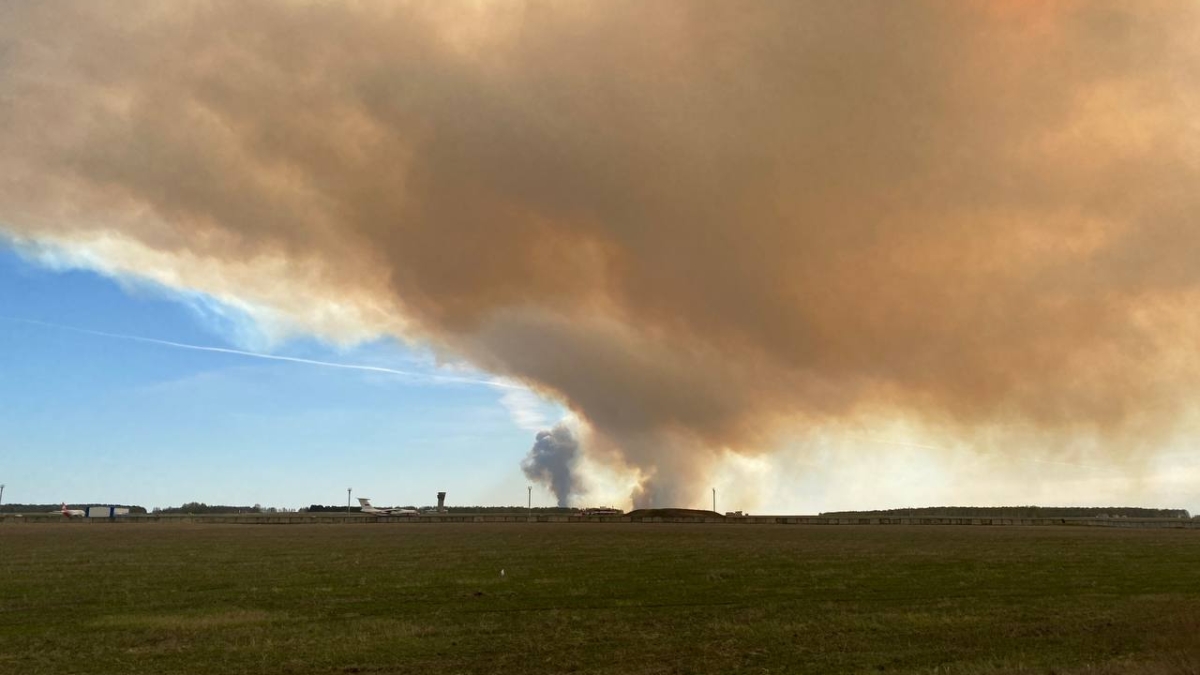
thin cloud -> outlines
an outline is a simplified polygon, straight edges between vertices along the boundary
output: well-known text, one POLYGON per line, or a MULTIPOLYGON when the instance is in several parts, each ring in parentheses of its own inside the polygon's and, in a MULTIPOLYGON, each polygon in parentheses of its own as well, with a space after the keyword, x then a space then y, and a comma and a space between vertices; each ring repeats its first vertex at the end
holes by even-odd
POLYGON ((197 345, 135 335, 107 332, 24 318, 3 316, 0 320, 22 323, 102 337, 170 347, 174 348, 301 364, 331 368, 389 374, 420 380, 448 383, 467 384, 516 391, 529 391, 524 387, 495 379, 488 380, 417 372, 377 366, 310 359, 219 347, 197 345))
MULTIPOLYGON (((552 421, 547 415, 547 404, 543 401, 533 392, 526 388, 514 388, 507 392, 501 397, 500 402, 508 411, 515 424, 522 429, 536 433, 545 430, 551 425, 552 421)), ((502 380, 496 378, 495 384, 512 386, 502 380)))

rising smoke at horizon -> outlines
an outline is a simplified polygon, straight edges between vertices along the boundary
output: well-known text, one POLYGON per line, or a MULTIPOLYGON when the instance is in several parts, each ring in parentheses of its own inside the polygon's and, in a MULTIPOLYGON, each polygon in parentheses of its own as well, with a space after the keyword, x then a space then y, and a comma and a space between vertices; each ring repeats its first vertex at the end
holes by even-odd
POLYGON ((9 3, 0 8, 0 230, 111 274, 131 274, 212 294, 275 328, 350 342, 385 333, 423 342, 565 402, 590 431, 583 452, 594 463, 636 472, 635 505, 683 503, 723 453, 760 454, 809 429, 897 419, 995 451, 1059 448, 1083 440, 1116 457, 1146 457, 1191 421, 1198 365, 1200 162, 1200 6, 1178 2, 758 2, 751 4, 614 1, 567 3, 137 3, 9 3))
POLYGON ((563 424, 558 424, 553 429, 538 432, 533 446, 521 464, 522 469, 526 477, 547 487, 555 494, 557 507, 567 507, 571 496, 578 493, 581 488, 576 475, 579 445, 570 428, 563 424))

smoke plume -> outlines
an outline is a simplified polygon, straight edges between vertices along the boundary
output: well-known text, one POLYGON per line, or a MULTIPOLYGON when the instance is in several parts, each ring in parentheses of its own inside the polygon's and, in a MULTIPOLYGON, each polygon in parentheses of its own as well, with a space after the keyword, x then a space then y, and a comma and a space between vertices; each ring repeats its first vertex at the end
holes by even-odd
POLYGON ((0 227, 21 243, 55 248, 82 265, 205 292, 245 310, 278 332, 301 331, 348 342, 386 333, 431 345, 563 401, 589 428, 587 459, 638 474, 637 505, 694 502, 715 459, 725 453, 762 454, 808 429, 895 419, 999 453, 1055 448, 1084 439, 1115 457, 1146 457, 1184 427, 1195 408, 1200 330, 1200 66, 1200 4, 1185 2, 768 0, 752 3, 586 1, 580 2, 376 3, 6 3, 0 7, 0 227))
POLYGON ((577 492, 577 480, 575 475, 578 444, 570 429, 562 423, 550 430, 537 433, 535 443, 520 465, 528 478, 549 487, 556 497, 558 507, 566 507, 571 495, 577 492))

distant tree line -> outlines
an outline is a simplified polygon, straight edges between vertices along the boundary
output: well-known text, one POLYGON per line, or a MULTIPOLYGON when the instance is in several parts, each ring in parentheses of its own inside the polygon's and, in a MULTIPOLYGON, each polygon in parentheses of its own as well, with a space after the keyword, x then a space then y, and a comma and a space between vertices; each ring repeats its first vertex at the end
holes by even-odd
POLYGON ((251 506, 240 505, 211 505, 201 502, 187 502, 178 507, 155 508, 152 513, 165 515, 182 514, 198 515, 215 514, 262 513, 278 513, 293 512, 294 509, 271 507, 264 507, 257 503, 251 506))
MULTIPOLYGON (((87 504, 67 504, 68 508, 85 510, 91 506, 121 506, 130 509, 131 514, 191 515, 255 513, 290 513, 298 510, 279 507, 265 507, 260 504, 248 505, 212 505, 202 502, 188 502, 178 506, 156 507, 149 511, 145 507, 95 503, 87 504)), ((444 508, 446 513, 457 514, 525 514, 531 511, 523 506, 452 506, 444 508)), ((61 503, 45 504, 6 503, 0 506, 0 513, 43 513, 61 510, 61 503)), ((297 511, 315 513, 347 513, 346 505, 322 505, 314 504, 297 511)), ((533 507, 532 512, 536 514, 561 515, 576 514, 580 509, 565 507, 533 507)), ((355 513, 361 512, 361 506, 350 507, 350 512, 355 513)), ((415 505, 400 508, 418 509, 415 505)), ((429 506, 421 509, 436 509, 429 506)))
POLYGON ((530 512, 551 515, 565 515, 578 513, 580 509, 568 507, 534 507, 530 509, 524 506, 452 506, 445 508, 446 512, 456 514, 525 514, 530 512))
MULTIPOLYGON (((62 503, 50 504, 38 504, 6 503, 0 506, 0 513, 12 513, 33 514, 54 511, 60 511, 62 503)), ((144 507, 138 506, 102 503, 89 503, 87 504, 67 504, 67 508, 85 510, 92 506, 117 506, 129 509, 131 514, 144 514, 148 512, 144 507)))
MULTIPOLYGON (((562 515, 578 513, 578 509, 566 507, 536 507, 529 509, 523 506, 449 506, 444 509, 444 513, 459 514, 525 514, 531 512, 539 514, 562 515)), ((301 508, 300 512, 320 513, 324 512, 335 513, 346 513, 348 508, 344 505, 323 505, 313 504, 306 508, 301 508)), ((417 507, 412 505, 397 507, 402 508, 423 510, 427 509, 436 510, 434 506, 417 507)), ((353 513, 361 512, 361 507, 353 506, 348 510, 353 513)))
POLYGON ((823 512, 820 516, 837 517, 883 517, 896 516, 961 517, 981 518, 994 517, 1050 518, 1103 517, 1118 518, 1191 518, 1190 513, 1183 509, 1163 509, 1132 507, 1051 507, 1029 506, 994 507, 974 507, 945 506, 941 507, 906 508, 865 511, 845 511, 823 512))

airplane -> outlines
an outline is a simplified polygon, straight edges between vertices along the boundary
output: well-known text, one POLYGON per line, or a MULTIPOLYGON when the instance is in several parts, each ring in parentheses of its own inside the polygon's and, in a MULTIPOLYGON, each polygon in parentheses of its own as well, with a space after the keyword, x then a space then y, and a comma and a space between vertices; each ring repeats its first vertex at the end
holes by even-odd
POLYGON ((61 516, 68 518, 80 518, 85 517, 86 513, 84 510, 76 509, 67 509, 64 501, 61 506, 61 516))
POLYGON ((414 509, 408 509, 397 507, 388 507, 380 508, 372 506, 369 498, 365 498, 359 497, 358 500, 360 504, 362 513, 378 516, 418 516, 419 512, 414 509))

